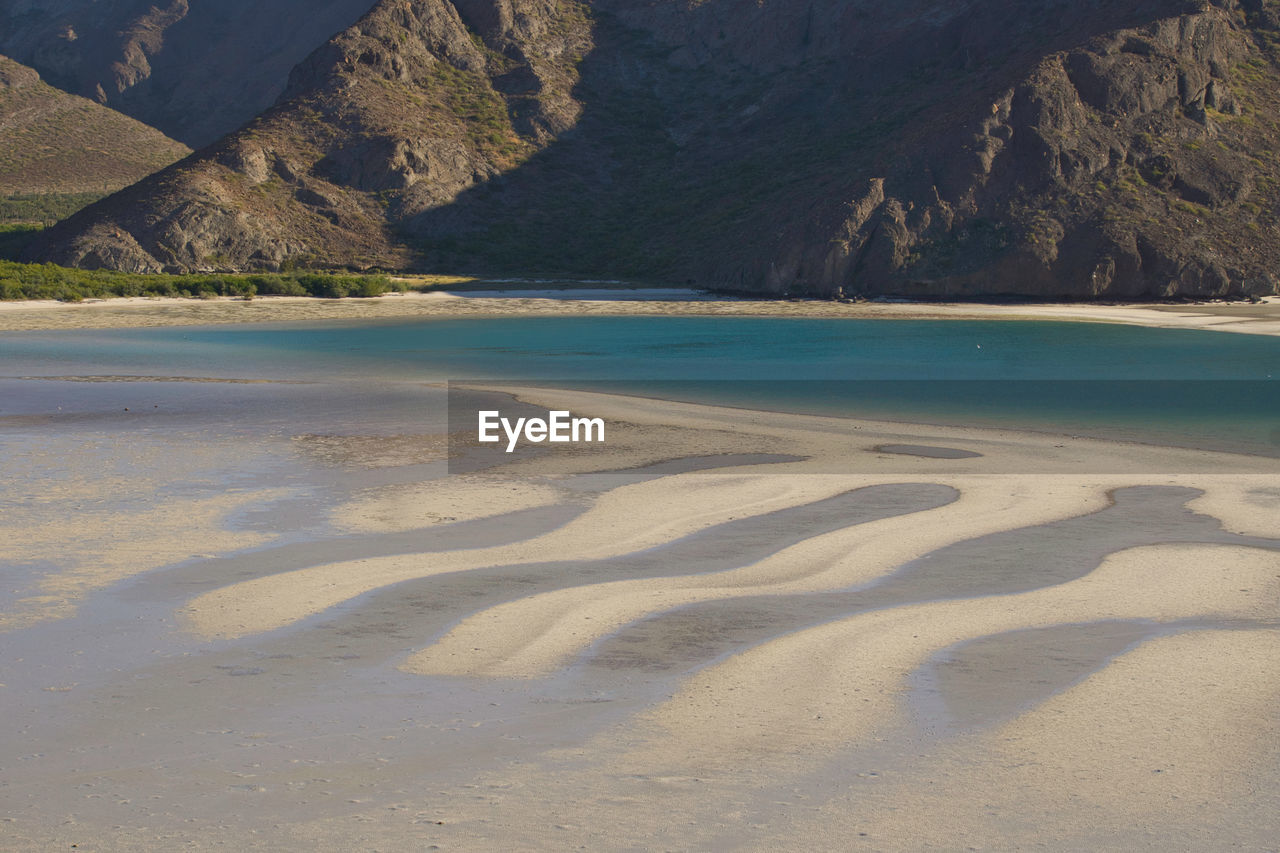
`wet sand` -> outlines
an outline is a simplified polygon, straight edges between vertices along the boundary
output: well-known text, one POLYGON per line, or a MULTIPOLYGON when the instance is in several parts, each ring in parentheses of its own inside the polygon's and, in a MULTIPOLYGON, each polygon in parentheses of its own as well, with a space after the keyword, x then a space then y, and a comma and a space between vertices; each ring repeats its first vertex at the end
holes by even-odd
POLYGON ((1114 305, 1072 304, 1013 305, 803 301, 732 299, 708 299, 690 291, 672 290, 669 299, 657 298, 662 291, 644 291, 641 298, 627 298, 623 289, 610 297, 568 289, 561 298, 542 293, 501 292, 453 293, 441 290, 424 293, 389 294, 378 298, 327 300, 298 297, 184 299, 135 297, 67 304, 50 301, 0 302, 0 331, 84 328, 105 328, 273 322, 359 321, 373 319, 422 319, 435 317, 624 315, 699 316, 780 316, 871 319, 1051 320, 1114 323, 1166 328, 1200 329, 1269 335, 1280 335, 1280 297, 1267 297, 1258 303, 1148 304, 1114 305))
POLYGON ((128 386, 157 398, 169 418, 140 431, 91 393, 93 383, 61 383, 75 419, 37 412, 0 426, 4 445, 0 695, 10 733, 0 745, 0 845, 9 850, 330 849, 1016 849, 1267 849, 1279 835, 1280 495, 1277 460, 1050 435, 775 414, 587 393, 524 389, 523 402, 607 418, 620 439, 592 453, 538 453, 474 473, 447 475, 444 458, 443 389, 404 387, 404 413, 372 430, 329 406, 370 390, 299 384, 260 403, 261 386, 163 382, 128 386), (208 407, 212 386, 228 400, 225 411, 208 407))

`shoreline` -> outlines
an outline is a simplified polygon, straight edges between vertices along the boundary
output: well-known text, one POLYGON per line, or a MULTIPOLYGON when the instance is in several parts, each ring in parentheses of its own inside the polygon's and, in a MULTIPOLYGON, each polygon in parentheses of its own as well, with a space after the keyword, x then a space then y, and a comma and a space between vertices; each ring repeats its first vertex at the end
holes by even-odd
POLYGON ((0 302, 0 332, 264 323, 296 323, 532 316, 740 316, 851 319, 1006 320, 1111 323, 1157 328, 1219 331, 1261 335, 1280 335, 1280 297, 1268 297, 1257 303, 1155 304, 1140 303, 1109 305, 1052 303, 1031 305, 870 302, 857 303, 701 298, 663 300, 589 299, 573 298, 569 289, 565 297, 521 296, 517 289, 501 296, 472 296, 444 291, 392 294, 376 297, 329 300, 310 297, 278 297, 194 299, 137 297, 69 303, 50 301, 0 302))

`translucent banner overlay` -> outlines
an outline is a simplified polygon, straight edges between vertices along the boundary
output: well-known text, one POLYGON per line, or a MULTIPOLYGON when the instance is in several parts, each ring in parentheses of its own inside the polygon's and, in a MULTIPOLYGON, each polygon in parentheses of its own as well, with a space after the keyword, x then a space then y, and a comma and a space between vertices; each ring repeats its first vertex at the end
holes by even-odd
POLYGON ((1193 451, 1247 455, 1259 473, 1280 472, 1280 383, 1272 381, 930 380, 798 380, 786 381, 571 380, 526 382, 465 380, 449 383, 449 456, 451 473, 477 472, 530 463, 551 454, 571 455, 593 469, 666 455, 668 459, 752 457, 756 464, 808 458, 812 472, 883 472, 899 457, 903 472, 919 471, 928 462, 932 470, 999 471, 1012 474, 1022 458, 1024 473, 1039 473, 1043 466, 1025 464, 1027 446, 1015 454, 986 443, 1009 431, 1025 433, 1023 444, 1062 452, 1061 466, 1076 473, 1108 473, 1116 469, 1116 448, 1092 461, 1089 441, 1133 444, 1132 465, 1156 473, 1216 473, 1221 462, 1193 451), (716 426, 691 423, 689 407, 671 407, 670 402, 718 407, 716 426), (969 441, 963 446, 923 441, 931 433, 969 441), (626 413, 597 394, 632 398, 626 413), (769 412, 767 430, 755 425, 750 412, 769 412), (643 398, 644 415, 637 418, 634 398, 643 398), (739 418, 726 416, 725 409, 742 410, 739 418))

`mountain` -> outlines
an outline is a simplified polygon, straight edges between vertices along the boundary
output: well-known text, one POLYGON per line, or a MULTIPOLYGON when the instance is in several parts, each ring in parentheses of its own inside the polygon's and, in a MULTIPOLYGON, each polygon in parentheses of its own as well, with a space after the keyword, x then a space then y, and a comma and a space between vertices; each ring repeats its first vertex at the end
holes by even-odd
POLYGON ((1034 3, 991 0, 683 0, 659 3, 642 0, 385 0, 294 68, 281 99, 246 127, 52 229, 32 256, 65 263, 139 270, 255 269, 291 264, 650 278, 756 292, 936 297, 1137 298, 1240 296, 1276 292, 1280 255, 1280 157, 1274 149, 1280 118, 1280 20, 1274 0, 1044 0, 1034 3))
POLYGON ((413 253, 393 232, 391 224, 453 200, 461 190, 510 170, 573 125, 581 106, 568 93, 577 79, 574 65, 590 46, 588 20, 578 6, 542 2, 535 15, 505 13, 485 0, 454 5, 438 0, 381 3, 297 67, 279 104, 239 131, 202 150, 198 156, 148 179, 50 233, 45 243, 49 256, 74 265, 105 266, 138 271, 272 267, 288 262, 323 265, 403 267, 413 262, 413 253))
POLYGON ((36 69, 50 84, 114 108, 196 148, 229 133, 272 105, 283 90, 291 69, 331 36, 352 23, 369 9, 371 0, 43 0, 0 0, 0 52, 36 69))
POLYGON ((190 153, 189 149, 154 129, 96 103, 55 89, 42 81, 37 72, 0 55, 0 196, 91 193, 105 194, 128 185, 190 153))

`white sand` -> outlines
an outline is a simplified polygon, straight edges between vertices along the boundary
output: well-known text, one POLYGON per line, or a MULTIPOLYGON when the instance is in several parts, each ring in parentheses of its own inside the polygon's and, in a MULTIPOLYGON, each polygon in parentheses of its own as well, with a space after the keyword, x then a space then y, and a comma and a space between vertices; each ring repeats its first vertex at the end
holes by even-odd
POLYGON ((384 318, 405 319, 454 316, 575 315, 803 316, 812 317, 951 319, 1031 319, 1118 323, 1169 328, 1202 329, 1272 335, 1280 334, 1280 297, 1269 297, 1258 303, 1217 303, 1182 305, 1100 305, 1084 304, 1020 305, 868 303, 847 304, 818 301, 764 301, 742 300, 702 301, 641 301, 533 298, 514 292, 501 297, 467 298, 443 292, 392 294, 370 299, 321 300, 304 297, 263 297, 250 301, 228 298, 209 299, 127 298, 71 304, 48 301, 0 302, 0 330, 19 330, 220 324, 224 323, 345 321, 384 318))
MULTIPOLYGON (((263 460, 144 437, 109 447, 79 447, 83 433, 36 435, 6 462, 5 560, 55 563, 42 601, 8 600, 9 634, 30 662, 7 656, 0 688, 15 735, 0 745, 6 849, 417 849, 859 849, 1109 849, 1268 848, 1277 836, 1280 631, 1275 630, 1280 552, 1228 544, 1150 544, 1110 554, 1091 574, 1052 587, 956 600, 921 600, 848 617, 736 649, 690 673, 609 672, 575 666, 584 651, 642 619, 696 602, 833 589, 874 580, 952 543, 1103 510, 1113 489, 1137 484, 1203 489, 1188 505, 1221 520, 1225 531, 1277 536, 1277 476, 1256 458, 1022 433, 801 417, 566 392, 524 391, 526 399, 632 424, 615 456, 558 456, 472 477, 362 491, 318 515, 369 536, 561 501, 560 475, 704 450, 732 434, 734 450, 812 455, 810 461, 669 476, 604 490, 574 522, 510 545, 312 564, 260 577, 251 551, 206 574, 189 566, 148 605, 184 627, 135 625, 133 612, 97 595, 77 613, 76 596, 193 557, 230 554, 271 540, 234 522, 239 512, 270 509, 285 493, 270 488, 220 494, 227 471, 254 470, 263 460), (486 567, 631 555, 728 521, 759 516, 877 483, 943 483, 960 492, 954 504, 826 533, 713 575, 674 565, 666 578, 632 578, 528 595, 525 578, 506 587, 509 603, 481 608, 462 590, 415 589, 416 601, 383 600, 367 614, 360 596, 403 581, 486 567), (1126 619, 1179 633, 1145 643, 1025 707, 1006 707, 998 724, 951 737, 917 731, 909 703, 912 678, 939 654, 980 638, 1018 641, 1010 632, 1092 623, 1126 619), (886 442, 976 450, 982 458, 943 460, 875 453, 886 442), (448 619, 419 632, 419 608, 437 605, 448 619)), ((422 461, 415 439, 382 454, 373 442, 283 441, 281 463, 378 471, 422 461)), ((981 677, 1043 682, 1035 660, 981 677)))
POLYGON ((407 580, 492 566, 572 559, 601 559, 642 550, 744 515, 763 513, 828 497, 844 490, 845 483, 819 478, 784 478, 759 475, 690 474, 619 488, 607 493, 586 513, 558 530, 514 545, 449 552, 374 558, 329 564, 276 574, 224 587, 196 598, 184 613, 192 630, 208 637, 237 637, 280 628, 376 589, 407 580))
MULTIPOLYGON (((808 849, 1022 849, 1157 850, 1218 847, 1240 838, 1253 849, 1269 835, 1275 779, 1280 688, 1280 630, 1193 630, 1144 644, 1000 727, 938 744, 900 739, 909 726, 904 703, 910 675, 935 654, 960 642, 1026 628, 1127 617, 1162 622, 1192 618, 1270 617, 1280 588, 1280 561, 1275 553, 1231 546, 1144 546, 1115 554, 1094 572, 1076 581, 1022 594, 904 606, 867 614, 774 640, 692 676, 669 702, 582 745, 477 781, 475 797, 450 798, 438 813, 448 818, 448 840, 466 847, 508 844, 517 849, 547 849, 569 844, 600 848, 640 846, 761 850, 808 849)), ((327 821, 305 829, 321 838, 343 828, 327 821)))
MULTIPOLYGON (((719 573, 631 580, 576 587, 521 599, 474 615, 430 647, 412 656, 404 666, 411 672, 439 674, 529 677, 545 674, 629 622, 690 603, 760 594, 780 595, 847 588, 879 578, 903 564, 959 540, 1052 521, 1101 509, 1107 505, 1106 489, 1080 479, 1045 480, 1016 476, 1012 477, 934 478, 961 491, 959 501, 945 507, 855 526, 804 541, 753 565, 719 573)), ((837 480, 842 486, 874 484, 876 480, 853 481, 837 480)))
POLYGON ((1242 534, 1274 538, 1280 538, 1280 484, 1273 479, 1263 476, 1236 482, 1217 482, 1201 497, 1194 500, 1188 504, 1190 509, 1223 519, 1226 529, 1242 534))
MULTIPOLYGON (((405 662, 409 672, 530 678, 549 673, 623 625, 688 604, 753 595, 782 595, 848 588, 882 577, 908 562, 958 541, 1095 512, 1107 505, 1110 490, 1147 483, 1151 477, 1064 475, 1052 477, 1010 476, 932 477, 929 481, 952 486, 962 493, 956 504, 849 528, 802 542, 753 565, 720 573, 629 580, 582 586, 528 597, 478 613, 405 662)), ((1228 529, 1248 535, 1280 537, 1266 475, 1162 477, 1162 484, 1207 490, 1188 507, 1226 520, 1228 529)), ((867 485, 887 481, 868 477, 867 485)))
POLYGON ((1275 792, 1259 788, 1259 779, 1271 779, 1280 740, 1274 705, 1280 698, 1280 631, 1196 631, 1149 642, 1111 662, 1106 668, 999 729, 964 741, 912 770, 840 795, 809 814, 789 815, 745 848, 770 851, 780 845, 806 849, 839 849, 852 837, 883 850, 1040 848, 1074 850, 1268 849, 1276 838, 1275 792))
POLYGON ((942 648, 983 636, 1045 626, 1110 619, 1180 620, 1202 617, 1266 617, 1274 613, 1274 602, 1280 591, 1280 555, 1269 551, 1211 546, 1168 545, 1134 549, 1111 556, 1098 570, 1079 580, 1026 593, 907 606, 866 614, 786 636, 749 650, 690 679, 670 702, 655 710, 652 718, 667 730, 660 749, 646 748, 643 760, 714 766, 724 761, 777 755, 790 762, 807 753, 855 743, 891 724, 893 716, 902 712, 900 701, 909 675, 942 648), (787 702, 770 701, 781 694, 787 702))

